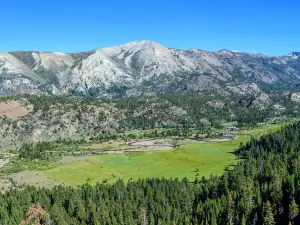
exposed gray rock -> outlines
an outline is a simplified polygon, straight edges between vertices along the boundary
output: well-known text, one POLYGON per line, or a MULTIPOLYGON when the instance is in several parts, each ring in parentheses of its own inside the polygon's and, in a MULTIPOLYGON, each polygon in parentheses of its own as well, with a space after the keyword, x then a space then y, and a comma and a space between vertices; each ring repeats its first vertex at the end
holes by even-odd
POLYGON ((69 94, 88 93, 93 96, 121 97, 126 96, 151 95, 155 93, 163 93, 181 91, 193 91, 219 89, 229 86, 234 87, 240 85, 252 83, 256 84, 260 87, 266 84, 272 87, 287 89, 299 85, 300 75, 300 67, 299 52, 293 52, 285 56, 271 57, 260 54, 252 54, 232 51, 225 49, 215 52, 210 52, 198 49, 185 50, 166 48, 152 41, 137 41, 118 46, 114 46, 81 53, 68 53, 23 51, 7 53, 0 53, 0 95, 12 95, 28 93, 52 94, 69 94))

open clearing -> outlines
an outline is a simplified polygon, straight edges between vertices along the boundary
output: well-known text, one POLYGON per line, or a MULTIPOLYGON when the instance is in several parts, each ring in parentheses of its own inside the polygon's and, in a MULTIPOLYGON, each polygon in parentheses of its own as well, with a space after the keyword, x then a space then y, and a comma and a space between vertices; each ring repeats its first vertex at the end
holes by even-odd
POLYGON ((119 141, 109 142, 99 144, 95 144, 83 146, 79 147, 82 149, 92 149, 97 151, 101 151, 105 154, 121 154, 131 152, 141 152, 158 151, 169 150, 173 150, 176 146, 169 144, 168 140, 166 139, 155 139, 153 140, 144 140, 135 142, 131 142, 127 144, 124 142, 119 141))
MULTIPOLYGON (((241 135, 235 140, 224 142, 201 142, 184 140, 183 142, 179 141, 180 147, 169 151, 128 152, 124 154, 109 154, 93 156, 89 156, 84 158, 76 157, 61 162, 57 164, 41 168, 38 172, 33 171, 32 174, 39 174, 35 176, 42 183, 47 179, 60 183, 75 185, 79 185, 88 182, 92 184, 106 180, 109 184, 121 178, 126 181, 131 179, 135 180, 139 178, 156 177, 174 178, 178 177, 181 178, 186 177, 192 181, 198 176, 199 180, 203 176, 207 177, 211 175, 222 175, 226 168, 231 169, 237 162, 236 157, 233 153, 238 147, 241 141, 245 142, 250 139, 251 135, 256 137, 268 132, 280 129, 281 125, 267 125, 258 128, 241 132, 241 135)), ((25 176, 21 172, 19 176, 25 176)), ((21 182, 16 176, 17 182, 21 182)), ((140 148, 142 146, 133 146, 140 148)))
POLYGON ((193 181, 198 173, 199 179, 203 176, 209 176, 210 174, 221 175, 226 166, 235 163, 235 156, 231 152, 238 143, 232 142, 233 143, 225 142, 223 143, 194 143, 183 145, 173 151, 160 151, 140 153, 114 154, 96 156, 92 156, 83 161, 75 161, 66 164, 60 165, 48 170, 41 171, 45 176, 50 177, 58 181, 76 185, 84 183, 89 179, 91 183, 101 182, 106 179, 109 182, 113 182, 119 178, 123 178, 125 180, 150 177, 187 177, 193 181), (199 172, 194 172, 198 168, 199 172))
POLYGON ((21 104, 15 101, 7 101, 5 102, 0 102, 0 117, 6 117, 13 120, 17 119, 18 117, 22 117, 27 115, 28 113, 27 109, 24 107, 20 105, 21 104))

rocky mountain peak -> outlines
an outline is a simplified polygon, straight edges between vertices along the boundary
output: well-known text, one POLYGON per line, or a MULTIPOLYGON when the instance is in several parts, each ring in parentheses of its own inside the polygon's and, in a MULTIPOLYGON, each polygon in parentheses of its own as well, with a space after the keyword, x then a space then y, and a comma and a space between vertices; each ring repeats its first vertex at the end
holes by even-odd
MULTIPOLYGON (((258 54, 238 53, 228 49, 224 49, 214 52, 197 49, 184 50, 172 48, 167 48, 153 41, 147 40, 138 40, 121 45, 97 49, 92 51, 68 54, 53 52, 20 52, 0 53, 0 95, 13 95, 29 93, 52 94, 92 93, 93 96, 105 96, 113 91, 122 92, 122 96, 130 96, 134 95, 164 93, 172 91, 190 91, 221 88, 227 86, 235 86, 254 82, 258 84, 266 83, 274 85, 280 80, 280 85, 288 86, 300 82, 300 73, 298 61, 277 57, 262 56, 258 54)), ((288 55, 294 59, 298 59, 300 52, 293 52, 288 55)))
POLYGON ((294 51, 290 53, 289 52, 288 56, 295 57, 299 57, 300 56, 300 52, 294 51))

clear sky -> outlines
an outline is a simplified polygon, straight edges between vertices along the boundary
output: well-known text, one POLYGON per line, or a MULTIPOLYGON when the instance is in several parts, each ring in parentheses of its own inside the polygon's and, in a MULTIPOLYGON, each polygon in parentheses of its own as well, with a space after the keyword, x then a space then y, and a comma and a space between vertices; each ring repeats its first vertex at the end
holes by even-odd
POLYGON ((185 49, 198 48, 213 51, 225 48, 232 50, 263 53, 269 55, 282 55, 294 50, 300 52, 300 20, 299 16, 300 2, 295 0, 179 0, 97 0, 0 0, 0 51, 29 50, 70 52, 85 51, 106 46, 117 45, 136 40, 153 40, 165 46, 185 49))

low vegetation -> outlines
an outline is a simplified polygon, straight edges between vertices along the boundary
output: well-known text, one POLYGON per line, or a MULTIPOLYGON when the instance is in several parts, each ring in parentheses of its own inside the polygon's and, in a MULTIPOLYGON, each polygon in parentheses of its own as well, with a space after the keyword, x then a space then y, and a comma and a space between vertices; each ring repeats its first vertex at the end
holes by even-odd
MULTIPOLYGON (((11 162, 0 170, 4 174, 19 172, 23 170, 28 170, 33 171, 30 173, 26 172, 22 173, 14 178, 17 183, 24 183, 29 175, 38 178, 28 183, 35 185, 42 185, 48 180, 54 180, 53 185, 60 183, 76 185, 80 185, 86 183, 95 184, 98 182, 112 183, 122 178, 125 181, 151 177, 180 178, 187 177, 190 181, 203 176, 208 177, 211 175, 222 175, 226 169, 230 169, 239 161, 234 152, 239 146, 241 142, 245 142, 252 137, 258 137, 268 132, 278 130, 284 125, 282 123, 277 125, 266 125, 254 129, 242 130, 235 140, 230 140, 219 142, 217 138, 210 142, 202 142, 193 138, 199 134, 197 129, 163 129, 140 132, 129 132, 111 135, 107 134, 101 138, 93 138, 89 141, 82 139, 76 141, 69 139, 60 139, 54 142, 25 145, 19 149, 19 153, 15 152, 19 156, 11 158, 11 162), (159 151, 154 151, 155 147, 128 146, 126 143, 133 141, 144 140, 145 137, 157 137, 151 142, 158 144, 170 143, 178 146, 175 150, 163 151, 166 147, 161 147, 159 151), (115 152, 123 151, 123 154, 105 154, 112 151, 115 152), (127 152, 123 150, 136 150, 141 152, 127 152), (39 149, 44 149, 43 154, 39 149), (164 136, 169 133, 172 136, 164 136), (160 139, 163 137, 170 139, 160 139), (24 158, 21 156, 26 154, 24 158), (27 151, 30 151, 27 156, 27 151)), ((206 138, 203 140, 211 140, 206 138)))
MULTIPOLYGON (((299 224, 300 184, 299 172, 300 159, 299 154, 300 138, 300 124, 299 122, 255 139, 251 138, 245 145, 240 145, 236 152, 239 160, 233 170, 228 170, 221 176, 211 176, 207 178, 195 177, 192 182, 186 178, 180 179, 153 178, 141 179, 125 182, 120 180, 112 184, 98 184, 91 186, 88 182, 78 188, 65 186, 58 186, 52 189, 38 189, 34 187, 26 186, 21 190, 12 190, 0 196, 0 216, 2 224, 17 224, 27 217, 27 210, 38 202, 54 224, 174 224, 209 224, 213 225, 240 224, 261 224, 265 225, 282 224, 299 224)), ((198 173, 202 170, 196 168, 194 173, 198 173)))

